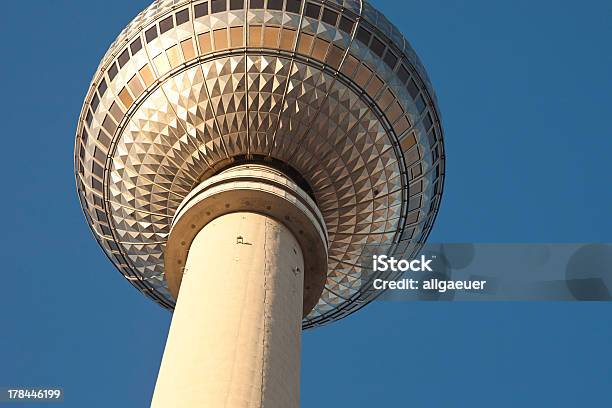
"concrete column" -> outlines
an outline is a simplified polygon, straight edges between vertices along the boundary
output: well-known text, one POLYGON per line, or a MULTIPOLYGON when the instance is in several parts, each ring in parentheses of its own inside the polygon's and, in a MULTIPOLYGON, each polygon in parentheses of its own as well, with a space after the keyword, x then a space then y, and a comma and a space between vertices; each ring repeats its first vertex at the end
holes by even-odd
POLYGON ((281 223, 269 216, 247 212, 239 212, 223 215, 208 223, 195 237, 189 249, 176 306, 153 397, 152 408, 299 408, 300 341, 303 306, 304 261, 301 248, 291 231, 281 223))

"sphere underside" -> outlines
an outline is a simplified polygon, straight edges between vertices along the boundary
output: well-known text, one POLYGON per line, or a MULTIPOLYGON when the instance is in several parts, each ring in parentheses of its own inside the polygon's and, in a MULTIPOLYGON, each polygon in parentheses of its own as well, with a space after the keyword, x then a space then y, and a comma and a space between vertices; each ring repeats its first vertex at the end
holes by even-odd
POLYGON ((353 312, 376 296, 368 284, 371 273, 360 265, 364 254, 374 252, 409 256, 425 241, 439 207, 444 169, 442 134, 434 93, 414 52, 396 29, 368 4, 359 2, 329 3, 292 1, 157 1, 134 20, 111 47, 94 77, 79 120, 75 150, 76 177, 81 203, 94 234, 110 259, 134 286, 170 310, 175 305, 164 280, 164 249, 176 210, 186 196, 202 181, 235 162, 269 158, 289 165, 307 181, 325 221, 329 238, 328 278, 321 299, 303 323, 305 328, 329 322, 353 312))

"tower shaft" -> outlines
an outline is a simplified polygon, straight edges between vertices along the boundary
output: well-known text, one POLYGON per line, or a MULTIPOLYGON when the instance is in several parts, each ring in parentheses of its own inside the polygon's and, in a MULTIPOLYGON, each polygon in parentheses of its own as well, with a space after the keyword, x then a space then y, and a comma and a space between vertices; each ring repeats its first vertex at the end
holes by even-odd
POLYGON ((220 216, 207 224, 196 234, 189 248, 179 293, 151 407, 158 408, 224 407, 229 408, 297 408, 299 404, 300 342, 303 310, 304 260, 301 248, 293 233, 284 225, 270 216, 249 212, 235 212, 220 216))

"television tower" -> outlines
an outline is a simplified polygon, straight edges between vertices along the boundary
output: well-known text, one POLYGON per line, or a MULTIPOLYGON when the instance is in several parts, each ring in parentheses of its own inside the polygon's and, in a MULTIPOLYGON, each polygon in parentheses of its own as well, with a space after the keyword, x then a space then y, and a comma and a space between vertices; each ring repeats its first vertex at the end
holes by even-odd
POLYGON ((135 288, 174 313, 152 401, 152 407, 299 407, 300 331, 335 321, 361 308, 381 293, 372 287, 373 273, 364 259, 371 253, 411 257, 427 239, 439 208, 444 178, 444 150, 441 124, 434 91, 423 66, 405 38, 382 14, 365 1, 269 0, 158 0, 145 9, 121 32, 100 63, 89 88, 78 123, 75 150, 75 175, 80 202, 93 234, 113 264, 135 288))

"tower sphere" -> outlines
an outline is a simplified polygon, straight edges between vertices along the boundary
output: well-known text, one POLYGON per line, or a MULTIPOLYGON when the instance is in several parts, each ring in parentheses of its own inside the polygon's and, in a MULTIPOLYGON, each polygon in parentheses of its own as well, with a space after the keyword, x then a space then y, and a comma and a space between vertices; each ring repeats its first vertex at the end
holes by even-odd
POLYGON ((379 12, 366 1, 346 0, 323 1, 311 0, 158 0, 145 9, 121 32, 104 57, 93 78, 80 115, 75 146, 75 173, 80 201, 90 227, 105 253, 131 284, 164 307, 174 309, 175 301, 165 279, 164 252, 176 212, 195 187, 236 165, 264 164, 286 175, 308 194, 322 215, 327 241, 327 278, 318 302, 303 320, 303 328, 321 325, 347 315, 371 301, 378 293, 371 288, 367 253, 411 257, 426 240, 439 207, 444 177, 444 152, 441 123, 435 95, 423 65, 403 35, 379 12))

